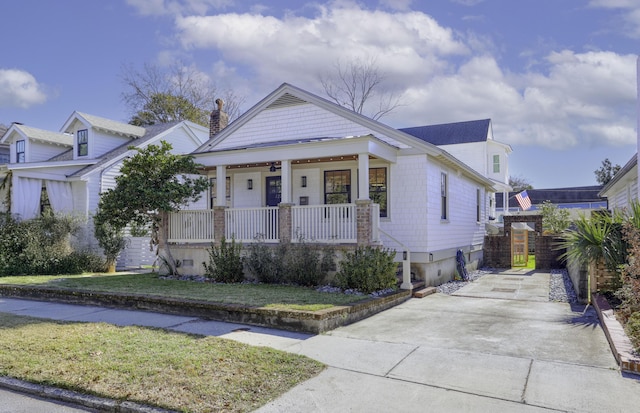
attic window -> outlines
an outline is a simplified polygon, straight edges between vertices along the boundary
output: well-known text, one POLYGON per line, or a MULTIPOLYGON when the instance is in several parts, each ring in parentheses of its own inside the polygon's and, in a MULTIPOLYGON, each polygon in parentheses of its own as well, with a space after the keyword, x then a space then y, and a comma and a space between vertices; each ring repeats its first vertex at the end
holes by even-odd
POLYGON ((87 128, 82 130, 78 130, 77 133, 77 151, 78 156, 87 156, 88 154, 88 132, 87 128))
POLYGON ((20 140, 16 141, 16 163, 24 163, 25 161, 25 140, 20 140))
POLYGON ((500 155, 496 154, 497 155, 493 155, 493 172, 496 173, 500 173, 500 155))

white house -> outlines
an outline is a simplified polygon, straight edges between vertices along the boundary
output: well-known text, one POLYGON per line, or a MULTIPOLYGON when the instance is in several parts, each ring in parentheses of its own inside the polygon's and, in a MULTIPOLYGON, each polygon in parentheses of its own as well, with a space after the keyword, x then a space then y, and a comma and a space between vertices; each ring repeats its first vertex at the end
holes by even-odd
MULTIPOLYGON (((209 199, 186 210, 170 215, 168 233, 172 254, 183 263, 182 272, 203 273, 201 263, 207 260, 206 247, 224 237, 247 243, 260 239, 266 242, 295 242, 300 238, 347 247, 376 244, 396 250, 398 261, 432 286, 447 281, 454 275, 456 251, 463 250, 473 266, 481 260, 485 227, 496 186, 492 168, 473 165, 488 172, 482 173, 436 145, 358 114, 289 84, 283 84, 193 153, 212 183, 209 199)), ((485 159, 493 159, 490 145, 481 151, 485 159)), ((410 288, 408 269, 404 273, 403 288, 410 288)), ((509 152, 507 147, 501 146, 501 157, 509 152)), ((506 174, 506 155, 501 162, 506 174)))
POLYGON ((609 210, 619 210, 628 209, 633 201, 639 201, 638 184, 638 175, 637 154, 634 154, 631 158, 600 191, 599 195, 607 198, 609 210))
MULTIPOLYGON (((11 190, 11 204, 4 207, 23 219, 30 219, 39 215, 48 202, 55 213, 71 214, 87 219, 95 212, 101 193, 115 186, 115 180, 123 160, 134 152, 129 146, 140 148, 165 140, 172 145, 174 153, 189 153, 204 143, 209 137, 209 129, 187 121, 155 125, 144 128, 75 111, 63 125, 60 132, 52 132, 17 124, 11 125, 0 140, 0 144, 9 144, 10 149, 9 162, 0 169, 0 175, 11 178, 10 185, 5 185, 5 190, 11 190)), ((148 241, 143 239, 132 239, 130 245, 121 255, 118 266, 137 266, 143 263, 152 263, 156 256, 148 252, 148 241)), ((92 243, 91 231, 81 242, 92 243)))

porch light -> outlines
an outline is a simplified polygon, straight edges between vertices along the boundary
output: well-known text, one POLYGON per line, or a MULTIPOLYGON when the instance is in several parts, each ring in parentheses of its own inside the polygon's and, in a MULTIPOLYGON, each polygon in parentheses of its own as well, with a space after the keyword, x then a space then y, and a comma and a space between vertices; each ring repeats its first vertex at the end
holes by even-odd
POLYGON ((301 187, 307 187, 307 176, 301 176, 301 187))
POLYGON ((281 169, 280 167, 276 167, 275 164, 275 162, 271 162, 271 165, 269 169, 270 172, 276 172, 276 170, 281 169))
POLYGON ((247 182, 247 188, 248 190, 252 190, 253 188, 253 181, 252 179, 248 179, 247 182))
POLYGON ((429 253, 429 262, 433 262, 433 254, 431 253, 429 253))

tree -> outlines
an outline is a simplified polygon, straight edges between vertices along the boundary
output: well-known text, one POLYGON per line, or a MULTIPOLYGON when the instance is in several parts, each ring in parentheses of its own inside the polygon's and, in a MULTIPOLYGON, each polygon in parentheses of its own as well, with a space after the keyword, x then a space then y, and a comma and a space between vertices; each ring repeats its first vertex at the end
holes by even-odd
POLYGON ((320 76, 320 81, 327 96, 337 104, 352 110, 360 114, 364 114, 365 110, 371 114, 367 115, 376 121, 388 114, 401 105, 401 96, 391 91, 384 90, 382 86, 386 78, 384 74, 380 72, 375 57, 364 60, 357 59, 344 65, 338 60, 334 65, 334 71, 320 76))
POLYGON ((614 176, 621 168, 621 166, 616 164, 617 165, 613 166, 610 160, 607 158, 602 161, 602 166, 598 169, 594 171, 596 177, 596 181, 601 185, 606 185, 614 176))
POLYGON ((133 156, 124 160, 119 174, 116 178, 116 186, 101 195, 94 221, 96 232, 101 231, 107 223, 110 232, 117 233, 130 224, 151 228, 151 243, 164 248, 163 257, 170 273, 177 273, 177 267, 163 233, 164 218, 168 212, 179 210, 185 203, 198 200, 203 192, 209 188, 208 178, 201 176, 194 178, 193 174, 198 174, 199 165, 195 163, 192 156, 171 154, 172 145, 162 140, 160 145, 150 145, 143 149, 130 147, 138 152, 133 156))
POLYGON ((225 110, 231 121, 240 115, 240 105, 244 102, 244 98, 238 96, 231 90, 219 90, 209 77, 190 66, 177 63, 165 69, 151 64, 145 64, 142 71, 138 71, 130 65, 123 67, 121 77, 126 89, 122 94, 123 101, 131 111, 131 124, 142 126, 182 120, 188 120, 209 127, 209 114, 215 108, 215 99, 220 98, 225 102, 225 110))
POLYGON ((509 184, 513 189, 513 191, 518 192, 520 192, 524 190, 528 190, 533 189, 533 186, 524 178, 520 176, 511 176, 509 179, 509 184))

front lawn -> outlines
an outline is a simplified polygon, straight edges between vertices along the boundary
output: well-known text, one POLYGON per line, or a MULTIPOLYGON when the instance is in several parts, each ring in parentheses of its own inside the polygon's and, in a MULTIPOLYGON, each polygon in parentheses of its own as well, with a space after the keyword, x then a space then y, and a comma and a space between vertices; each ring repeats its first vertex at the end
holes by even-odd
POLYGON ((0 284, 43 286, 54 288, 119 293, 138 294, 171 298, 180 298, 205 301, 224 304, 232 304, 255 307, 285 308, 311 311, 354 303, 369 297, 365 295, 350 295, 339 293, 320 292, 312 288, 283 285, 255 284, 220 284, 162 279, 155 273, 139 274, 117 274, 74 276, 22 276, 0 277, 0 284))
POLYGON ((142 327, 119 327, 102 323, 68 323, 0 313, 0 374, 34 382, 114 399, 127 400, 185 412, 211 412, 216 411, 245 412, 253 410, 284 393, 297 384, 317 375, 325 367, 320 363, 305 357, 263 347, 255 347, 229 340, 213 337, 205 337, 142 327))

